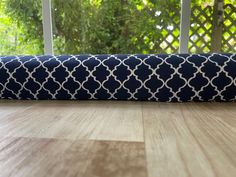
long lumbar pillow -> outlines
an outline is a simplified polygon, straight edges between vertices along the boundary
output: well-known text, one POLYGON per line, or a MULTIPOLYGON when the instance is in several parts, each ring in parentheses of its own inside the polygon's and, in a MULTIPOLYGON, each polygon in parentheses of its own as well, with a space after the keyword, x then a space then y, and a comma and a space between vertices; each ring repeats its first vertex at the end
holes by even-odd
POLYGON ((200 54, 194 55, 185 54, 181 55, 87 55, 41 56, 0 56, 0 99, 76 99, 80 100, 95 99, 136 100, 169 101, 232 101, 236 99, 236 54, 200 54))

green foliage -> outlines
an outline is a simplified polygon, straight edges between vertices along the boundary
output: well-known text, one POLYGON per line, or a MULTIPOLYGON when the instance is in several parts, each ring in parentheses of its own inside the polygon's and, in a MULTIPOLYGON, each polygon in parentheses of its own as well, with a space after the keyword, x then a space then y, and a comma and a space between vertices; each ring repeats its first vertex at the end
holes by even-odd
MULTIPOLYGON (((60 54, 97 53, 95 54, 108 53, 170 53, 177 52, 179 45, 178 38, 179 34, 180 10, 180 0, 65 0, 52 0, 54 50, 56 54, 60 54), (174 38, 169 35, 174 35, 174 38)), ((41 0, 0 0, 0 54, 43 54, 43 36, 41 0)), ((209 5, 213 0, 193 0, 191 4, 205 6, 207 2, 209 5)), ((228 2, 235 3, 235 0, 225 0, 228 2)))
MULTIPOLYGON (((54 28, 55 45, 56 53, 154 53, 160 50, 159 42, 162 37, 161 29, 157 29, 155 25, 159 24, 163 26, 171 25, 173 19, 169 18, 173 9, 180 9, 179 4, 177 0, 161 1, 163 0, 118 0, 114 1, 106 0, 79 0, 75 1, 53 0, 54 28), (162 11, 161 16, 155 16, 156 11, 162 11), (65 45, 61 45, 62 42, 65 45)), ((179 18, 179 15, 173 18, 179 18)))
MULTIPOLYGON (((178 0, 170 0, 166 1, 158 0, 117 0, 113 1, 109 0, 53 0, 53 22, 55 53, 105 53, 155 53, 160 51, 160 42, 162 38, 162 29, 157 29, 155 25, 164 26, 171 25, 173 19, 170 18, 170 15, 175 8, 180 9, 178 0), (156 10, 161 12, 160 16, 155 16, 156 10)), ((1 9, 1 13, 6 15, 15 27, 11 26, 12 37, 13 38, 17 36, 17 42, 19 43, 12 46, 24 46, 26 53, 42 53, 43 51, 41 3, 41 0, 4 0, 4 4, 5 10, 1 9), (18 36, 21 36, 20 41, 18 36)), ((5 47, 14 53, 20 52, 15 49, 9 49, 6 44, 5 47)), ((179 20, 179 16, 175 16, 176 19, 179 20)), ((0 53, 6 53, 3 49, 0 53)), ((10 45, 13 44, 11 40, 10 45)))
POLYGON ((43 51, 42 25, 41 13, 41 9, 37 7, 39 7, 40 3, 36 3, 30 0, 23 0, 20 1, 16 0, 2 0, 0 3, 0 55, 27 54, 41 54, 43 51))

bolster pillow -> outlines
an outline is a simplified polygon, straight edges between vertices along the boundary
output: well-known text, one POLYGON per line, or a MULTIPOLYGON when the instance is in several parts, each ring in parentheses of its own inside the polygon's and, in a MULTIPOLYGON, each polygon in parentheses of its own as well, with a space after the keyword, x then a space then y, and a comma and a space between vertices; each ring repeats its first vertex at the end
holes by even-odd
POLYGON ((0 56, 0 99, 61 99, 65 100, 72 99, 80 100, 95 99, 100 99, 105 100, 109 99, 120 100, 142 100, 175 102, 194 101, 234 101, 236 98, 236 54, 175 54, 171 55, 85 55, 37 56, 0 56))

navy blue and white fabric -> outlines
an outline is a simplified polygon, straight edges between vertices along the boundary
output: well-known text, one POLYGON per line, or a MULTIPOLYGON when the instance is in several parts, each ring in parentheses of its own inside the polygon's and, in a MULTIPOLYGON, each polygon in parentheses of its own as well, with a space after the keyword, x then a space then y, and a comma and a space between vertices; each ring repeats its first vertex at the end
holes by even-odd
POLYGON ((0 99, 76 99, 80 100, 95 99, 133 100, 172 101, 234 101, 236 98, 236 54, 175 54, 171 55, 74 55, 52 56, 0 56, 0 99))

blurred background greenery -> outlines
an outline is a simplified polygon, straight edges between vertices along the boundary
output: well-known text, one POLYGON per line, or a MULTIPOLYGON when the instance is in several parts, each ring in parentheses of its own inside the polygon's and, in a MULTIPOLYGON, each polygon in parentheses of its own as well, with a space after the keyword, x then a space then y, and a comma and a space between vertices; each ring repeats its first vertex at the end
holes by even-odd
MULTIPOLYGON (((90 53, 94 54, 111 53, 141 53, 145 54, 150 53, 178 53, 179 43, 180 4, 180 0, 84 0, 52 0, 54 51, 55 54, 69 54, 90 53)), ((0 0, 0 55, 29 54, 43 54, 42 4, 40 0, 0 0)), ((202 52, 210 52, 211 32, 211 22, 206 22, 207 19, 196 12, 196 16, 191 21, 191 25, 190 38, 194 46, 190 43, 189 47, 191 53, 202 52), (199 28, 200 21, 205 27, 199 28), (192 21, 197 18, 198 23, 192 21)), ((231 41, 222 47, 222 52, 236 52, 235 34, 236 28, 236 4, 235 0, 225 0, 224 3, 232 5, 229 12, 230 20, 225 19, 225 22, 231 32, 222 34, 231 41)), ((212 10, 203 11, 209 7, 213 7, 215 1, 211 0, 192 0, 192 7, 200 7, 200 13, 211 18, 208 19, 212 21, 212 10)), ((194 17, 195 11, 191 13, 194 17)))

